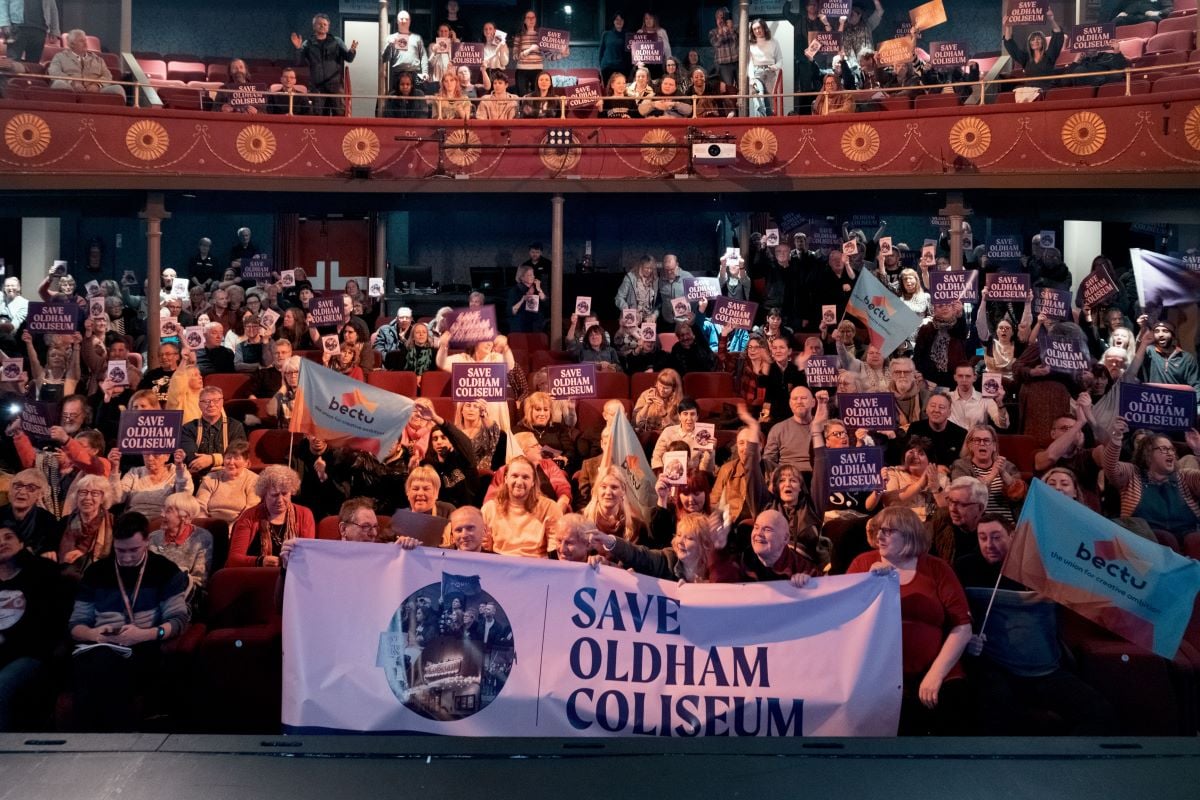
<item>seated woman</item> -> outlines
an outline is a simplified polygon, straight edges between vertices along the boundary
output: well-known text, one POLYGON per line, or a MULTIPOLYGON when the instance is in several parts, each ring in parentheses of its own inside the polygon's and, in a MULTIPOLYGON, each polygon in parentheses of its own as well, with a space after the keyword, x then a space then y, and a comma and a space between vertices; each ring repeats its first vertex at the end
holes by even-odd
MULTIPOLYGON (((362 367, 357 364, 358 358, 357 349, 353 346, 342 346, 338 353, 327 352, 323 354, 324 366, 356 381, 365 381, 365 375, 362 367)), ((346 330, 350 330, 349 325, 346 330)))
POLYGON ((259 504, 243 512, 233 524, 227 566, 279 566, 278 552, 283 542, 295 538, 316 538, 316 526, 311 510, 293 503, 292 496, 299 488, 300 479, 291 468, 280 465, 269 465, 260 474, 255 485, 255 493, 263 499, 259 504))
POLYGON ((436 470, 431 466, 423 464, 412 469, 408 474, 405 484, 405 492, 409 510, 415 513, 432 515, 448 519, 455 506, 450 503, 439 500, 439 493, 442 487, 442 481, 436 470))
POLYGON ((821 89, 812 104, 812 115, 825 115, 851 113, 855 112, 855 102, 851 93, 842 91, 837 83, 837 78, 831 74, 823 76, 821 89))
POLYGON ((470 101, 463 90, 460 77, 454 69, 448 69, 442 77, 437 95, 435 96, 433 118, 440 120, 466 120, 472 117, 472 109, 470 101))
POLYGON ((542 71, 537 75, 534 90, 522 98, 520 114, 522 118, 542 119, 547 118, 557 118, 561 116, 560 104, 553 90, 553 80, 548 72, 542 71))
MULTIPOLYGON (((635 572, 660 579, 692 583, 706 582, 713 548, 711 530, 708 519, 704 514, 690 513, 682 516, 676 526, 669 547, 654 548, 617 536, 599 531, 592 533, 590 542, 593 549, 605 559, 635 572)), ((589 561, 596 568, 602 563, 602 557, 595 557, 589 561)))
POLYGON ((965 438, 960 458, 951 466, 950 481, 963 476, 975 477, 988 487, 988 503, 985 512, 999 514, 1011 523, 1018 515, 1019 507, 1025 496, 1028 488, 1017 467, 999 454, 998 436, 992 425, 978 424, 969 429, 965 438))
POLYGON ((643 514, 625 480, 624 474, 620 468, 611 466, 601 473, 592 490, 592 499, 582 513, 585 518, 596 526, 601 533, 619 537, 632 543, 643 544, 648 541, 649 530, 643 514))
POLYGON ((545 558, 548 553, 548 527, 561 516, 558 504, 543 496, 538 487, 533 464, 523 456, 517 456, 508 463, 504 483, 493 498, 485 502, 481 510, 486 525, 492 536, 492 549, 496 554, 545 558))
POLYGON ((39 468, 26 468, 11 476, 8 492, 8 503, 0 506, 0 521, 13 529, 27 549, 34 554, 54 560, 60 536, 59 522, 51 511, 44 505, 46 498, 50 498, 50 489, 47 479, 39 468))
POLYGON ((654 92, 654 88, 650 80, 650 72, 645 66, 636 68, 634 76, 634 83, 626 87, 626 95, 634 100, 639 105, 645 99, 652 96, 654 92))
POLYGON ((678 413, 679 403, 683 399, 682 388, 682 378, 676 370, 667 368, 659 372, 654 386, 643 391, 634 405, 632 421, 636 430, 641 434, 656 436, 666 427, 678 424, 678 413))
POLYGON ((456 416, 455 423, 471 442, 477 470, 480 474, 494 472, 497 453, 503 453, 500 445, 505 435, 496 423, 489 418, 487 401, 476 400, 458 403, 456 407, 456 416))
POLYGON ((663 455, 677 443, 681 443, 689 451, 688 472, 700 469, 715 475, 716 469, 713 450, 701 448, 696 438, 699 407, 695 400, 685 397, 679 404, 679 424, 667 426, 658 437, 653 448, 650 465, 656 472, 663 468, 663 455))
POLYGON ((612 119, 622 119, 641 118, 635 101, 627 95, 627 81, 625 75, 619 72, 613 72, 608 79, 606 89, 606 94, 597 104, 601 117, 612 119))
POLYGON ((150 551, 164 556, 176 565, 190 579, 187 596, 193 608, 197 605, 212 571, 214 546, 213 535, 207 530, 193 525, 193 521, 199 516, 200 505, 189 491, 172 494, 166 497, 161 507, 162 527, 150 534, 150 551))
POLYGON ((309 333, 304 309, 292 306, 284 310, 282 318, 276 329, 276 338, 287 340, 296 349, 306 349, 312 347, 312 339, 309 333))
POLYGON ((514 434, 522 432, 532 433, 543 448, 551 448, 559 452, 552 458, 569 474, 578 469, 582 459, 579 435, 578 431, 562 423, 553 421, 553 401, 550 395, 544 392, 533 392, 524 401, 522 421, 513 427, 514 434))
POLYGON ((938 508, 943 508, 946 504, 945 492, 949 484, 948 479, 929 458, 934 444, 927 437, 915 436, 908 440, 903 465, 885 468, 884 495, 871 494, 866 503, 868 511, 876 511, 882 502, 883 507, 909 507, 924 522, 931 519, 938 508))
POLYGON ((899 573, 902 628, 903 694, 899 730, 900 735, 958 735, 966 733, 969 712, 965 673, 960 659, 971 637, 970 615, 965 593, 949 564, 929 554, 930 540, 928 529, 909 508, 885 508, 868 529, 868 542, 878 551, 861 554, 848 568, 849 574, 895 570, 899 573))
POLYGON ((437 416, 435 411, 427 452, 424 463, 432 467, 440 478, 441 484, 438 498, 454 507, 465 505, 476 505, 480 489, 476 457, 471 440, 453 423, 437 416))
POLYGON ((1170 439, 1160 434, 1148 434, 1134 445, 1132 463, 1119 461, 1123 439, 1129 430, 1127 421, 1118 417, 1112 421, 1111 435, 1103 450, 1103 469, 1107 481, 1120 492, 1121 517, 1142 519, 1154 533, 1160 543, 1178 550, 1192 558, 1200 558, 1200 470, 1180 468, 1177 462, 1177 451, 1170 439))
MULTIPOLYGON (((564 514, 571 508, 572 498, 572 487, 567 475, 555 460, 545 456, 542 446, 531 432, 521 432, 514 435, 514 442, 524 457, 535 466, 536 478, 541 494, 545 497, 555 499, 564 514)), ((487 490, 485 500, 492 499, 504 484, 508 466, 501 466, 495 473, 487 490)))
POLYGON ((231 523, 247 510, 258 505, 261 499, 257 492, 258 475, 247 468, 250 447, 245 441, 237 440, 229 444, 225 451, 222 466, 204 477, 196 494, 200 507, 199 515, 231 523))
POLYGON ((159 514, 167 497, 178 492, 186 492, 190 495, 194 491, 192 478, 184 463, 183 450, 177 450, 173 457, 167 454, 147 454, 142 456, 144 466, 134 467, 121 476, 119 470, 121 451, 114 447, 109 454, 113 469, 110 476, 114 494, 114 504, 125 504, 125 511, 136 511, 151 518, 159 514))
POLYGON ((64 574, 78 579, 93 562, 111 555, 113 516, 110 511, 114 503, 114 490, 108 478, 97 475, 81 475, 71 484, 64 507, 65 517, 57 554, 57 561, 64 566, 64 574))
MULTIPOLYGON (((448 352, 451 335, 440 336, 435 359, 437 368, 451 372, 454 364, 463 363, 505 363, 510 370, 516 365, 511 352, 507 347, 497 348, 497 342, 505 337, 499 337, 494 341, 483 341, 478 343, 467 352, 450 355, 448 352)), ((488 409, 489 415, 503 430, 508 431, 511 427, 508 402, 489 402, 488 409)))
POLYGON ((243 334, 238 337, 234 350, 234 363, 236 372, 254 372, 267 363, 267 355, 265 351, 269 338, 261 323, 258 315, 247 311, 241 318, 243 334))
POLYGON ((426 119, 431 116, 431 105, 426 101, 424 92, 414 86, 414 74, 410 72, 401 72, 396 80, 396 85, 386 101, 383 114, 384 118, 411 118, 426 119))
POLYGON ((419 377, 426 372, 435 368, 437 348, 431 336, 428 325, 424 323, 417 323, 412 326, 411 337, 406 346, 404 354, 403 370, 412 372, 419 377))
POLYGON ((638 111, 643 118, 661 117, 678 118, 687 118, 691 116, 692 110, 691 104, 678 89, 677 83, 674 77, 665 74, 661 80, 659 89, 638 102, 638 111))
POLYGON ((619 355, 612 345, 606 343, 605 330, 598 324, 589 327, 581 340, 572 340, 570 352, 580 363, 596 363, 598 368, 613 371, 621 371, 621 364, 619 355))

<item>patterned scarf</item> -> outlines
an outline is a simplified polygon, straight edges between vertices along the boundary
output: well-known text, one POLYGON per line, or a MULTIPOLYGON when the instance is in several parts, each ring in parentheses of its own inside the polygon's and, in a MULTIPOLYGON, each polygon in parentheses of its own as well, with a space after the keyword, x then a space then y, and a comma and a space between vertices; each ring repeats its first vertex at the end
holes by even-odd
POLYGON ((80 515, 74 512, 68 519, 63 534, 64 539, 70 539, 75 542, 75 549, 82 551, 85 555, 81 560, 80 568, 84 568, 92 562, 108 555, 111 551, 112 537, 112 514, 102 511, 98 516, 96 522, 90 529, 85 526, 80 515))
POLYGON ((289 504, 285 520, 283 535, 277 543, 272 534, 272 525, 264 503, 263 514, 259 527, 260 557, 276 555, 282 542, 296 538, 298 534, 297 516, 294 505, 289 504))
POLYGON ((950 330, 955 321, 945 322, 934 319, 933 323, 937 332, 931 345, 930 354, 931 359, 939 371, 944 372, 949 371, 949 362, 948 347, 950 339, 950 330))

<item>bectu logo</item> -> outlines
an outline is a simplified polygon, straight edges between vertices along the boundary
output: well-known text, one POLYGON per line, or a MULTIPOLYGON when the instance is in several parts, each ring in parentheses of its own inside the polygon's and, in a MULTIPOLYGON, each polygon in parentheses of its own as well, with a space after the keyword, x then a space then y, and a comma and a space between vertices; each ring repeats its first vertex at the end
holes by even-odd
POLYGON ((1091 552, 1085 543, 1080 542, 1075 557, 1083 562, 1090 563, 1095 569, 1103 571, 1108 575, 1137 590, 1144 590, 1147 586, 1147 581, 1139 578, 1129 570, 1128 566, 1116 563, 1121 561, 1130 562, 1143 576, 1148 570, 1148 565, 1127 550, 1120 542, 1113 540, 1097 540, 1092 543, 1091 552))
POLYGON ((377 409, 378 403, 369 402, 360 390, 356 389, 352 392, 348 392, 339 397, 331 398, 328 410, 335 413, 370 424, 374 422, 373 412, 377 409))

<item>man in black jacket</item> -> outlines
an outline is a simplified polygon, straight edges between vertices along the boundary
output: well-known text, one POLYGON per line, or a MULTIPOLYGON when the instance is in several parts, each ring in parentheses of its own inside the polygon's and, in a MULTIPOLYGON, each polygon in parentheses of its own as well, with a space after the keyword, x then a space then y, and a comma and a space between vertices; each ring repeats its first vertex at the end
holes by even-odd
MULTIPOLYGON (((318 13, 312 20, 313 35, 306 41, 293 31, 290 38, 295 49, 295 65, 309 67, 309 90, 319 94, 338 95, 343 93, 343 77, 345 65, 355 59, 358 42, 353 40, 348 49, 340 38, 330 35, 330 19, 326 14, 318 13)), ((343 99, 339 97, 313 97, 314 115, 343 116, 345 111, 343 99)))

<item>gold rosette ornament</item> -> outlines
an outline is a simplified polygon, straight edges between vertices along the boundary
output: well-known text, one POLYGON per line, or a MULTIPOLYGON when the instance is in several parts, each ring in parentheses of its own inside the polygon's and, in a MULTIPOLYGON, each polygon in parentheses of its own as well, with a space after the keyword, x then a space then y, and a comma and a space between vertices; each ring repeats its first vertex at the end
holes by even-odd
POLYGON ((348 161, 357 166, 366 166, 372 163, 378 156, 380 152, 380 143, 378 137, 372 130, 365 128, 357 128, 348 132, 343 139, 342 146, 343 152, 348 161))
POLYGON ((983 155, 990 147, 992 137, 990 128, 983 120, 976 117, 967 117, 957 121, 952 127, 949 133, 949 144, 954 153, 963 158, 973 159, 983 155))
POLYGON ((51 138, 51 130, 45 120, 35 114, 23 113, 12 117, 5 126, 5 142, 9 149, 17 156, 23 158, 33 158, 44 152, 50 144, 51 138))
POLYGON ((456 129, 448 134, 445 139, 446 151, 446 158, 453 164, 459 167, 467 167, 473 164, 481 157, 481 140, 477 134, 472 131, 460 129, 456 129))
POLYGON ((239 132, 236 141, 236 150, 245 161, 255 164, 262 163, 269 160, 274 154, 276 150, 276 139, 273 133, 263 125, 248 125, 239 132))
POLYGON ((850 160, 861 163, 868 161, 878 153, 881 140, 878 131, 871 125, 864 123, 856 123, 848 127, 841 139, 841 146, 843 154, 850 160))
POLYGON ((663 167, 670 163, 676 156, 675 146, 677 142, 676 138, 668 130, 659 128, 648 131, 642 138, 643 147, 640 152, 643 160, 648 164, 655 167, 663 167))
POLYGON ((126 147, 133 156, 144 161, 152 161, 162 157, 169 147, 169 135, 165 128, 159 123, 151 120, 141 120, 132 124, 127 131, 125 139, 126 147))
POLYGON ((1185 119, 1184 128, 1184 134, 1186 142, 1194 149, 1200 151, 1200 104, 1192 108, 1185 119))
POLYGON ((1101 149, 1107 137, 1107 127, 1101 116, 1093 112, 1078 112, 1067 119, 1062 128, 1061 135, 1064 146, 1072 153, 1078 156, 1086 156, 1094 154, 1101 149))
POLYGON ((738 147, 739 152, 744 159, 752 164, 761 166, 767 164, 775 158, 778 152, 778 139, 772 131, 763 127, 756 127, 748 130, 741 137, 738 147))

